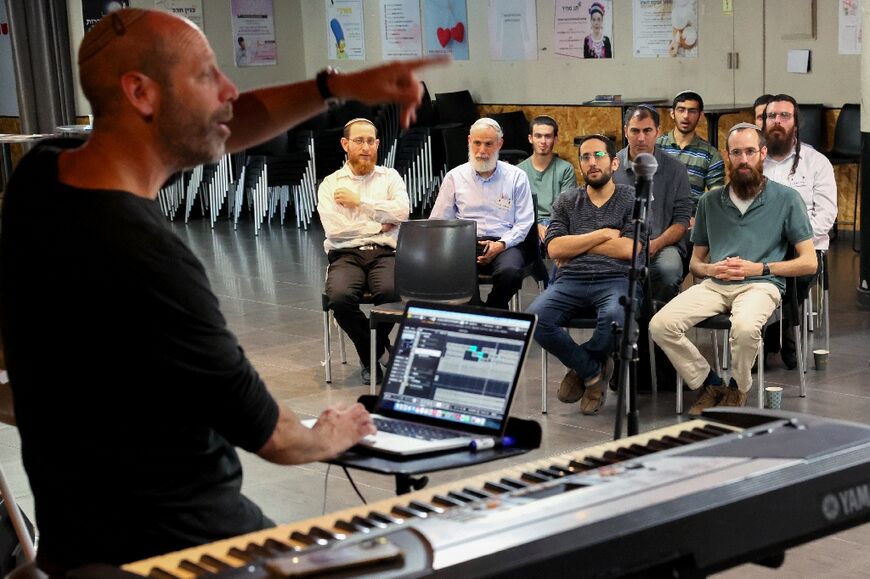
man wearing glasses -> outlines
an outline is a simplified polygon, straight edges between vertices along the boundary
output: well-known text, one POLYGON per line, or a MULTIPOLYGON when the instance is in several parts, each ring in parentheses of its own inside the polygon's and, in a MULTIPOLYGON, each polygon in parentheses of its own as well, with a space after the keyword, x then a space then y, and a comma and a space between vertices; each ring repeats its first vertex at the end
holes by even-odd
MULTIPOLYGON (((368 319, 358 306, 365 290, 371 293, 375 304, 397 301, 394 285, 395 253, 399 223, 407 219, 409 214, 409 200, 403 180, 395 170, 376 165, 379 142, 374 124, 366 118, 356 118, 345 124, 341 145, 348 157, 344 167, 323 179, 318 191, 318 211, 325 234, 324 247, 328 255, 326 293, 338 324, 350 337, 360 358, 362 382, 368 384, 373 370, 379 383, 383 377, 379 363, 375 369, 370 368, 370 335, 368 319)), ((387 350, 390 324, 378 324, 375 358, 380 359, 387 350)))
MULTIPOLYGON (((766 107, 763 129, 767 142, 768 154, 764 162, 764 175, 770 179, 794 189, 799 193, 806 206, 813 232, 813 245, 817 251, 827 251, 829 246, 829 233, 837 216, 837 188, 833 168, 829 160, 823 154, 800 142, 799 109, 794 98, 786 94, 772 96, 766 107)), ((797 365, 794 337, 788 332, 784 332, 781 346, 779 345, 779 324, 773 324, 767 330, 765 340, 767 353, 779 351, 785 366, 793 370, 797 365)), ((803 295, 811 281, 811 277, 798 279, 799 295, 803 295)))
POLYGON ((554 283, 529 306, 528 311, 538 316, 535 338, 547 352, 554 354, 569 370, 559 386, 558 399, 566 403, 580 402, 581 412, 588 415, 596 414, 604 404, 608 385, 614 369, 612 355, 614 348, 613 323, 622 324, 625 318, 618 298, 628 293, 628 275, 632 252, 632 215, 635 189, 628 185, 614 183, 612 176, 619 164, 614 143, 603 135, 589 135, 582 139, 579 147, 581 172, 586 185, 561 194, 553 205, 552 219, 545 238, 548 253, 559 265, 554 283), (597 326, 590 340, 582 344, 575 343, 562 325, 584 308, 594 308, 597 313, 597 326))
POLYGON ((653 339, 664 351, 688 386, 701 392, 688 413, 695 416, 711 406, 743 406, 752 385, 751 368, 756 357, 763 325, 780 302, 786 285, 783 278, 813 274, 817 265, 812 239, 813 234, 804 204, 795 190, 766 178, 762 169, 767 150, 762 132, 754 124, 740 123, 729 131, 727 142, 730 165, 728 186, 707 192, 700 200, 692 233, 694 246, 690 268, 695 277, 707 279, 683 292, 658 311, 649 324, 653 339), (686 336, 687 329, 712 316, 731 311, 732 378, 727 386, 686 336), (797 258, 784 260, 789 246, 795 246, 797 258))

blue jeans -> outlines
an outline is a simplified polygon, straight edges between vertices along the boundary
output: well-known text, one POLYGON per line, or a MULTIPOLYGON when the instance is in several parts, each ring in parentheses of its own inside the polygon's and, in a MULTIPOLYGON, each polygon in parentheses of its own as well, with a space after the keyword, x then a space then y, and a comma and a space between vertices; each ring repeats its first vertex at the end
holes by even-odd
MULTIPOLYGON (((535 339, 547 351, 553 354, 567 367, 575 370, 581 379, 588 380, 600 373, 603 361, 615 350, 612 322, 622 326, 624 321, 624 310, 618 299, 628 293, 628 278, 624 276, 609 276, 592 279, 579 279, 563 274, 531 303, 527 311, 538 316, 535 339), (573 340, 563 325, 585 308, 595 308, 597 316, 597 326, 590 340, 579 345, 573 340)), ((636 294, 639 300, 642 296, 640 286, 636 294)))

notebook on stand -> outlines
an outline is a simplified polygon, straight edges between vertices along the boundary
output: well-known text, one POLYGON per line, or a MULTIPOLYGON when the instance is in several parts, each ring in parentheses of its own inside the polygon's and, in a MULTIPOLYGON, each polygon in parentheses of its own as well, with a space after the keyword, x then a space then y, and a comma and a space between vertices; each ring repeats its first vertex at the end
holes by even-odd
POLYGON ((513 397, 532 337, 536 320, 533 314, 466 306, 411 301, 407 303, 373 415, 379 433, 362 440, 359 445, 372 452, 403 456, 470 448, 472 443, 485 447, 498 442, 504 434, 513 397))

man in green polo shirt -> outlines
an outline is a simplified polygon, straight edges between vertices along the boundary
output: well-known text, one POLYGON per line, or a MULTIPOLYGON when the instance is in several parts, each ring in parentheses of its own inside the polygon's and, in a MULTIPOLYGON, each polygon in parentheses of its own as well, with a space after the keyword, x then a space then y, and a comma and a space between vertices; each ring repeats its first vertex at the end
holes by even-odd
POLYGON ((707 192, 699 201, 692 236, 694 246, 690 268, 696 278, 707 278, 679 295, 659 310, 649 325, 653 338, 666 354, 689 387, 701 392, 688 413, 695 416, 711 406, 744 406, 752 384, 751 369, 756 357, 764 324, 779 304, 785 288, 784 278, 813 274, 817 266, 811 228, 805 205, 794 189, 766 179, 763 175, 763 161, 767 154, 764 137, 755 125, 741 122, 729 131, 727 142, 730 165, 728 186, 707 192), (711 316, 731 311, 732 378, 727 386, 685 335, 688 329, 711 316), (797 257, 783 261, 790 246, 794 246, 797 257))
POLYGON ((518 164, 519 168, 526 172, 537 206, 537 226, 540 239, 543 242, 551 217, 553 203, 563 191, 571 191, 577 187, 576 175, 572 164, 558 157, 554 152, 554 147, 558 140, 558 125, 552 117, 543 115, 535 117, 531 122, 529 129, 529 141, 533 146, 533 155, 518 164))

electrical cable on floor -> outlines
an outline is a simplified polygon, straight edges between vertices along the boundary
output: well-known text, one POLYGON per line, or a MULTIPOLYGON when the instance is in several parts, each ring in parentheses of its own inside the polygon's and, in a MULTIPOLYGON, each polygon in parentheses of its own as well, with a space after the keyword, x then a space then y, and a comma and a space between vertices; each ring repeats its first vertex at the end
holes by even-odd
POLYGON ((326 512, 327 500, 328 482, 329 472, 332 464, 328 464, 324 480, 323 504, 322 507, 322 515, 325 515, 326 512))
POLYGON ((351 477, 347 468, 342 465, 342 468, 350 483, 356 493, 359 497, 363 504, 367 504, 367 502, 351 477))

